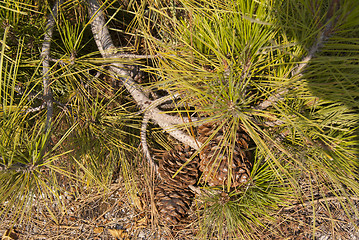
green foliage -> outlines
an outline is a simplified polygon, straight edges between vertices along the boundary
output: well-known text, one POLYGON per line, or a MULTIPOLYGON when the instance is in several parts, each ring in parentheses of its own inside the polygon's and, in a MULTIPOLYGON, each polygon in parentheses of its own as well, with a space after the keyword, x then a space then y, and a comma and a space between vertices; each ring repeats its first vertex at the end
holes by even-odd
MULTIPOLYGON (((122 88, 114 89, 111 82, 105 78, 109 73, 104 70, 104 64, 110 64, 97 57, 98 52, 90 41, 92 37, 86 17, 87 10, 81 1, 67 1, 60 10, 56 24, 51 54, 51 67, 48 75, 52 82, 51 85, 55 101, 55 106, 51 131, 44 132, 44 123, 46 119, 46 108, 43 102, 41 64, 40 58, 41 48, 34 39, 43 39, 48 5, 31 5, 30 1, 26 3, 8 1, 0 10, 5 26, 1 42, 0 73, 0 96, 1 102, 0 111, 0 190, 1 196, 0 201, 2 205, 0 214, 2 218, 12 216, 17 224, 31 215, 34 205, 47 200, 54 201, 61 208, 60 196, 72 186, 90 186, 102 191, 107 189, 119 167, 129 160, 123 156, 132 152, 138 143, 137 136, 137 121, 132 112, 136 110, 134 104, 124 99, 128 98, 122 88), (39 17, 33 9, 41 10, 43 14, 39 17), (27 31, 33 31, 31 37, 27 31), (93 49, 85 49, 89 46, 93 49), (98 71, 99 75, 93 75, 98 71)), ((130 61, 115 60, 114 62, 129 63, 130 61)))
MULTIPOLYGON (((219 189, 204 187, 205 194, 198 200, 200 233, 198 237, 223 239, 227 237, 241 239, 258 238, 257 234, 265 229, 267 223, 275 219, 279 208, 306 199, 314 199, 314 191, 319 188, 319 197, 350 197, 359 195, 358 175, 358 137, 359 21, 359 9, 355 0, 270 0, 252 1, 244 0, 226 1, 212 0, 146 1, 130 1, 126 7, 117 1, 104 1, 103 7, 106 11, 113 36, 121 36, 117 41, 133 48, 122 48, 118 51, 141 51, 159 56, 154 62, 146 61, 151 78, 146 84, 146 90, 153 92, 160 90, 182 96, 177 108, 168 113, 201 119, 178 127, 183 129, 194 128, 208 121, 215 121, 228 128, 221 142, 221 149, 233 149, 237 130, 242 126, 254 142, 250 149, 254 154, 250 182, 236 189, 224 185, 219 189)), ((0 214, 5 218, 9 212, 13 217, 22 219, 38 198, 48 198, 57 202, 61 194, 63 179, 76 185, 87 185, 105 191, 113 179, 113 175, 120 169, 131 199, 137 199, 136 173, 138 154, 140 116, 138 106, 108 68, 112 63, 138 65, 146 63, 127 59, 102 59, 92 37, 89 25, 86 6, 83 1, 66 1, 60 9, 52 42, 49 76, 55 102, 51 131, 45 133, 46 110, 42 97, 41 46, 50 7, 47 1, 0 1, 1 36, 0 77, 0 201, 2 206, 0 214)), ((154 145, 172 145, 162 134, 154 133, 154 145)), ((347 201, 340 201, 346 211, 352 207, 347 201)))
POLYGON ((269 163, 262 160, 257 162, 252 171, 252 179, 246 188, 229 192, 230 193, 209 190, 208 193, 200 198, 200 202, 204 202, 200 206, 201 217, 200 222, 200 230, 199 237, 205 239, 223 239, 226 237, 233 239, 241 238, 245 239, 260 238, 256 235, 260 230, 264 226, 266 222, 273 219, 272 212, 279 209, 278 202, 283 206, 289 203, 292 199, 290 185, 288 179, 279 179, 269 165, 269 163))
MULTIPOLYGON (((149 38, 158 49, 158 54, 162 56, 157 63, 156 73, 160 75, 162 80, 157 82, 155 86, 182 95, 184 103, 195 107, 195 111, 199 116, 222 122, 231 127, 232 132, 236 132, 241 122, 258 148, 255 164, 261 164, 265 155, 265 163, 270 166, 266 169, 278 180, 284 181, 292 187, 292 191, 286 190, 287 197, 294 196, 301 199, 301 190, 298 184, 298 170, 308 174, 315 172, 331 186, 329 195, 342 196, 355 196, 359 190, 357 182, 357 137, 358 116, 356 112, 358 104, 356 85, 358 75, 356 34, 349 33, 348 26, 354 27, 354 33, 358 25, 356 16, 358 8, 353 8, 354 1, 346 1, 340 4, 339 10, 335 10, 335 1, 247 1, 238 0, 229 2, 217 1, 180 1, 182 7, 189 17, 176 18, 170 23, 156 24, 160 32, 165 32, 170 39, 161 42, 156 38, 149 38), (268 102, 267 107, 260 107, 262 102, 268 102), (306 67, 304 71, 299 70, 302 66, 306 67)), ((249 191, 239 194, 239 199, 251 199, 245 210, 222 206, 216 195, 211 198, 213 202, 218 202, 204 211, 204 223, 209 223, 222 213, 221 219, 228 224, 232 215, 241 216, 241 212, 256 212, 259 193, 249 191)), ((267 202, 262 205, 273 203, 285 206, 285 197, 267 202)), ((248 230, 248 225, 237 225, 232 228, 244 233, 248 230)), ((219 220, 218 226, 204 230, 216 232, 221 236, 219 220)), ((163 22, 169 21, 171 14, 163 18, 163 22)), ((252 172, 253 180, 260 172, 252 172)))

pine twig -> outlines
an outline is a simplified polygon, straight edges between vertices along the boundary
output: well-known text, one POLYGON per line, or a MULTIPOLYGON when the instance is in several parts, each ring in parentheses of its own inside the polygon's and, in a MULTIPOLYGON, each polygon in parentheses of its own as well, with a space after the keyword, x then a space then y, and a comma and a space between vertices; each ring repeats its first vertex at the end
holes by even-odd
POLYGON ((31 113, 40 111, 45 108, 46 104, 44 102, 43 104, 37 107, 31 108, 26 109, 25 111, 26 115, 27 113, 31 113))
POLYGON ((136 59, 149 59, 161 57, 158 55, 142 55, 126 53, 115 53, 117 54, 113 54, 112 58, 119 58, 136 59))
POLYGON ((43 69, 42 73, 43 75, 44 99, 46 103, 47 110, 47 114, 45 128, 45 133, 49 130, 51 123, 53 112, 53 100, 52 91, 50 86, 51 82, 49 75, 50 71, 50 48, 54 27, 55 25, 59 7, 64 0, 57 0, 54 5, 48 19, 45 30, 45 35, 41 53, 43 69))
POLYGON ((275 94, 271 96, 266 100, 261 103, 255 107, 254 108, 254 109, 259 110, 264 110, 273 105, 277 102, 285 98, 282 97, 288 92, 288 89, 282 89, 275 94))
MULTIPOLYGON (((307 67, 309 63, 315 56, 323 45, 325 41, 329 38, 329 35, 333 27, 333 22, 331 19, 334 13, 334 9, 336 5, 337 0, 333 0, 331 8, 328 12, 327 17, 326 24, 322 31, 320 32, 316 41, 312 46, 307 54, 297 66, 293 69, 292 73, 292 77, 301 77, 305 68, 307 67)), ((290 88, 282 88, 277 91, 277 93, 267 99, 255 107, 254 109, 259 110, 263 110, 275 104, 279 101, 282 100, 284 95, 288 92, 290 88)))
MULTIPOLYGON (((27 109, 26 112, 26 113, 31 112, 33 112, 41 110, 47 105, 45 96, 37 92, 38 93, 28 92, 23 89, 23 88, 18 85, 15 85, 15 90, 19 95, 23 95, 27 96, 28 100, 30 101, 33 99, 38 99, 44 101, 44 103, 38 107, 32 108, 30 108, 34 110, 27 109), (38 110, 35 110, 36 109, 38 110)), ((71 107, 67 106, 64 104, 60 102, 53 99, 52 98, 52 102, 57 104, 60 108, 65 109, 71 109, 71 107)))
MULTIPOLYGON (((151 109, 156 108, 159 106, 163 106, 162 104, 170 100, 174 104, 174 100, 180 96, 178 95, 173 95, 175 96, 169 95, 162 97, 152 101, 148 108, 142 110, 137 113, 138 114, 144 113, 151 109)), ((193 121, 197 121, 199 119, 195 118, 192 118, 191 121, 189 119, 180 117, 178 116, 169 115, 164 113, 161 113, 165 115, 167 121, 172 124, 177 125, 179 125, 185 123, 189 123, 193 121)), ((173 108, 174 107, 177 105, 173 104, 173 108)))

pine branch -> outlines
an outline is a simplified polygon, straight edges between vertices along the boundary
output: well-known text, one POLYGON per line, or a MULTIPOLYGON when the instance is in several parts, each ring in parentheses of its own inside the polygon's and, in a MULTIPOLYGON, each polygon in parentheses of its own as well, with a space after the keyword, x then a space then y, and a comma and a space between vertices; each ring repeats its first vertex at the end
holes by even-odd
POLYGON ((27 113, 31 113, 40 111, 46 107, 46 105, 44 102, 43 104, 37 107, 31 108, 26 109, 25 111, 26 115, 27 113))
MULTIPOLYGON (((178 130, 172 123, 174 118, 164 113, 155 107, 151 108, 152 101, 144 94, 142 87, 135 83, 133 79, 123 65, 118 63, 113 63, 110 69, 118 75, 122 81, 123 84, 134 99, 140 108, 148 114, 148 117, 153 120, 164 130, 176 139, 185 144, 188 145, 194 149, 198 150, 200 147, 193 137, 186 134, 182 131, 178 130)), ((89 10, 89 14, 91 17, 91 27, 95 41, 103 58, 111 58, 115 49, 116 49, 113 43, 107 27, 106 26, 106 22, 104 17, 104 13, 101 9, 97 0, 88 0, 89 10)))
MULTIPOLYGON (((143 148, 144 154, 150 165, 155 171, 158 176, 160 176, 158 172, 158 167, 156 163, 153 160, 151 156, 150 152, 148 148, 147 141, 147 127, 150 117, 150 116, 147 109, 145 112, 142 123, 141 130, 141 143, 143 148)), ((170 99, 170 96, 166 96, 152 102, 149 109, 152 109, 156 107, 162 103, 165 102, 170 99)))
MULTIPOLYGON (((146 109, 143 119, 141 129, 141 143, 143 148, 144 154, 148 161, 151 167, 152 166, 153 167, 159 177, 158 171, 158 167, 156 163, 153 160, 151 156, 150 152, 148 148, 147 141, 146 132, 147 134, 147 126, 150 118, 149 109, 153 109, 154 108, 171 99, 171 98, 175 98, 179 97, 178 95, 172 96, 169 95, 164 97, 157 99, 153 101, 148 109, 146 109)), ((181 120, 181 118, 173 116, 170 116, 174 118, 173 119, 169 118, 170 123, 175 124, 176 124, 176 121, 180 121, 182 122, 178 124, 184 123, 185 119, 181 120)), ((189 122, 189 121, 185 121, 187 122, 189 122)))
MULTIPOLYGON (((30 166, 19 162, 15 162, 17 163, 14 163, 9 166, 3 165, 5 164, 0 163, 0 171, 7 172, 13 172, 11 171, 18 172, 25 172, 30 170, 31 169, 30 166)), ((1 158, 0 156, 0 160, 3 160, 2 156, 1 158)))
MULTIPOLYGON (((302 77, 303 72, 310 62, 315 56, 319 51, 323 45, 328 39, 332 30, 334 25, 334 21, 332 18, 335 12, 334 8, 338 8, 339 4, 337 0, 333 0, 329 9, 327 15, 325 26, 319 34, 315 43, 313 44, 308 53, 293 70, 291 73, 292 78, 297 77, 302 77)), ((277 93, 273 95, 255 107, 254 109, 259 110, 263 110, 271 106, 276 104, 276 103, 285 98, 283 97, 291 88, 282 88, 277 91, 277 93)))
POLYGON ((158 166, 153 160, 151 156, 150 152, 148 148, 147 141, 147 126, 150 118, 148 114, 144 114, 144 115, 141 128, 141 142, 144 154, 149 164, 155 171, 158 176, 160 176, 158 170, 158 166))
POLYGON ((43 76, 44 98, 46 103, 47 111, 47 115, 45 127, 45 133, 49 130, 51 123, 53 112, 53 100, 52 91, 50 86, 51 82, 49 75, 50 71, 50 48, 54 27, 55 25, 59 7, 63 0, 57 0, 54 5, 48 19, 45 30, 45 34, 44 41, 42 47, 41 58, 42 56, 43 73, 42 71, 43 76))

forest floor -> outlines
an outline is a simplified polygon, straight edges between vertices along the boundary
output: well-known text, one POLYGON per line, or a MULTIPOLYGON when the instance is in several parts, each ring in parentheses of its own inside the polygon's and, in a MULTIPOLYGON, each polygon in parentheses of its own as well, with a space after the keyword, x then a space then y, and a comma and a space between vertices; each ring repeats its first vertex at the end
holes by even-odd
MULTIPOLYGON (((49 200, 40 201, 34 206, 33 213, 23 224, 18 224, 11 230, 13 223, 10 217, 0 223, 0 239, 96 239, 100 240, 115 239, 127 240, 182 239, 196 239, 196 225, 178 228, 174 230, 159 224, 160 220, 153 212, 149 195, 145 192, 139 193, 142 197, 131 199, 121 177, 111 185, 107 192, 101 193, 85 189, 81 190, 73 190, 79 195, 65 194, 61 196, 63 203, 62 211, 59 211, 57 205, 49 200)), ((349 220, 336 198, 334 197, 325 201, 318 200, 313 204, 303 203, 281 209, 277 216, 275 223, 267 226, 267 230, 256 234, 256 239, 316 239, 322 240, 337 239, 359 239, 359 220, 349 220), (313 238, 313 218, 316 218, 315 234, 313 238), (327 211, 327 207, 331 210, 331 214, 327 211), (317 209, 313 215, 313 208, 317 209)), ((359 210, 359 199, 353 199, 355 206, 359 210)))

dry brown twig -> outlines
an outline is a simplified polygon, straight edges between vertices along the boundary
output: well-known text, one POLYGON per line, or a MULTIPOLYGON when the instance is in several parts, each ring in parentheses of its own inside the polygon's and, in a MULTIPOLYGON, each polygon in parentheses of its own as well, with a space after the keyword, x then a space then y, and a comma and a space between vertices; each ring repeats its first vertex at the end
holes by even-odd
POLYGON ((348 200, 359 201, 359 199, 358 197, 350 196, 352 197, 338 196, 334 196, 330 197, 325 197, 313 200, 311 200, 294 204, 290 206, 282 208, 282 211, 287 211, 299 206, 305 207, 316 203, 328 202, 333 201, 344 200, 348 200))

